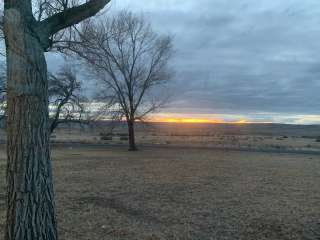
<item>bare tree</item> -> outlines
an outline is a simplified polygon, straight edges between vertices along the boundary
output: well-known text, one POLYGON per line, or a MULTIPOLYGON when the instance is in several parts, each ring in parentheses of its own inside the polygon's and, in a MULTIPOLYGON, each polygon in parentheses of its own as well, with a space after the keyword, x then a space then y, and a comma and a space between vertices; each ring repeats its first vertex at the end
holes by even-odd
POLYGON ((80 45, 75 45, 72 50, 85 60, 101 82, 103 87, 102 99, 110 104, 111 101, 114 108, 119 108, 114 112, 121 112, 126 120, 128 126, 129 140, 129 150, 136 150, 134 125, 137 120, 141 120, 149 113, 153 111, 160 106, 162 102, 157 99, 153 93, 153 89, 167 82, 170 78, 170 72, 168 68, 168 61, 172 52, 172 41, 169 35, 162 36, 155 33, 143 17, 136 16, 131 13, 126 11, 122 11, 116 16, 97 23, 87 22, 82 26, 80 38, 85 38, 80 45))
MULTIPOLYGON (((33 15, 36 21, 39 22, 56 14, 77 6, 84 1, 80 0, 32 0, 32 5, 33 15)), ((58 51, 64 53, 68 50, 69 46, 73 44, 78 44, 77 39, 78 39, 77 35, 78 35, 77 25, 72 25, 65 28, 53 34, 49 37, 48 45, 46 51, 58 51)), ((4 17, 3 11, 0 11, 0 43, 4 38, 4 17)), ((0 52, 0 55, 5 56, 5 52, 0 52)), ((3 4, 0 3, 0 8, 3 8, 3 4)))
MULTIPOLYGON (((81 82, 77 79, 76 75, 68 65, 67 66, 63 66, 57 74, 48 73, 49 75, 49 100, 50 104, 49 109, 50 115, 49 113, 50 119, 49 129, 50 135, 60 124, 67 123, 76 123, 80 124, 87 123, 85 116, 87 115, 83 102, 87 100, 81 93, 81 82)), ((7 95, 6 80, 4 70, 4 68, 0 68, 0 121, 3 127, 5 122, 6 116, 6 93, 7 95)))
POLYGON ((77 78, 75 72, 69 66, 65 66, 61 68, 57 75, 50 74, 49 79, 49 91, 50 107, 52 111, 52 115, 50 125, 50 134, 61 124, 68 123, 76 123, 81 124, 85 121, 84 117, 86 113, 85 108, 82 102, 86 100, 81 94, 81 82, 77 78))
MULTIPOLYGON (((84 108, 82 104, 80 104, 80 100, 84 100, 80 93, 81 88, 80 83, 75 77, 76 77, 69 67, 61 69, 57 76, 49 73, 49 87, 50 109, 53 117, 50 120, 50 134, 57 128, 59 124, 72 122, 81 124, 85 122, 83 118, 84 114, 84 108)), ((57 13, 78 5, 80 1, 78 0, 34 0, 32 3, 34 16, 37 21, 41 21, 57 13)), ((50 37, 50 49, 47 50, 66 53, 71 45, 78 44, 78 31, 76 25, 73 25, 58 32, 50 37)), ((6 83, 4 71, 1 71, 0 80, 0 121, 5 120, 6 92, 6 83)), ((3 23, 3 12, 0 12, 0 42, 4 40, 3 23)), ((5 56, 5 52, 0 52, 0 55, 5 56)))
MULTIPOLYGON (((57 240, 57 233, 52 176, 49 141, 48 86, 47 67, 44 54, 52 45, 52 36, 67 28, 80 22, 94 15, 102 9, 111 0, 96 0, 84 1, 72 7, 66 5, 62 10, 58 9, 52 14, 39 19, 35 17, 31 0, 4 0, 4 33, 6 44, 7 74, 7 99, 8 105, 7 134, 8 138, 7 147, 8 162, 7 171, 7 217, 5 233, 5 240, 57 240)), ((55 0, 58 4, 66 1, 55 0)))
MULTIPOLYGON (((49 100, 50 104, 49 108, 50 112, 50 122, 49 127, 50 135, 60 124, 67 123, 80 123, 78 124, 86 123, 85 118, 86 113, 85 108, 82 102, 86 102, 86 98, 81 95, 81 82, 77 80, 76 75, 69 66, 65 66, 55 75, 49 72, 49 100)), ((0 71, 0 122, 5 122, 6 114, 6 95, 7 91, 6 86, 6 80, 3 68, 1 68, 0 71)))
MULTIPOLYGON (((80 2, 83 2, 83 0, 33 0, 33 9, 34 15, 37 21, 41 21, 45 19, 58 13, 63 12, 71 8, 78 6, 80 2)), ((78 44, 79 39, 77 36, 78 34, 77 25, 71 25, 57 32, 50 36, 49 41, 49 45, 47 50, 61 52, 66 53, 72 44, 78 44)))

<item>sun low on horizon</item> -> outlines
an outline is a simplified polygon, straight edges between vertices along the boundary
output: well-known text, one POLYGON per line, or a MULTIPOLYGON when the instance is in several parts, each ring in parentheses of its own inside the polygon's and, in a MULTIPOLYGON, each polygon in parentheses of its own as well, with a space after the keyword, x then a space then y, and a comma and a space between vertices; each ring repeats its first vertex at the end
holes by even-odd
POLYGON ((169 123, 195 124, 225 124, 229 123, 234 124, 247 124, 251 123, 248 119, 241 118, 229 120, 219 117, 221 118, 206 116, 196 116, 193 114, 186 114, 182 116, 181 115, 169 114, 171 115, 159 116, 156 115, 147 120, 150 122, 169 123))
POLYGON ((172 123, 225 123, 225 121, 220 119, 209 119, 191 118, 155 118, 150 121, 155 122, 172 123))
POLYGON ((224 113, 198 113, 195 111, 190 111, 189 113, 173 112, 167 112, 163 111, 165 112, 154 113, 145 121, 150 122, 169 123, 202 124, 240 124, 244 125, 249 124, 282 124, 305 125, 320 125, 320 115, 290 114, 286 114, 264 113, 264 112, 252 114, 224 113))

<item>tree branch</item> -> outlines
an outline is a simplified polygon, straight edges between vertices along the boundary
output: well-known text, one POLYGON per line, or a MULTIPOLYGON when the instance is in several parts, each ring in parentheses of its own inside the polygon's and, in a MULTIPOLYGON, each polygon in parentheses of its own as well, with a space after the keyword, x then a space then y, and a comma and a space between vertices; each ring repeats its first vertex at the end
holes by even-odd
POLYGON ((79 23, 80 22, 88 18, 93 16, 106 6, 111 0, 92 0, 79 6, 74 7, 67 9, 48 18, 44 20, 39 23, 39 27, 45 31, 48 37, 54 34, 63 29, 79 23))

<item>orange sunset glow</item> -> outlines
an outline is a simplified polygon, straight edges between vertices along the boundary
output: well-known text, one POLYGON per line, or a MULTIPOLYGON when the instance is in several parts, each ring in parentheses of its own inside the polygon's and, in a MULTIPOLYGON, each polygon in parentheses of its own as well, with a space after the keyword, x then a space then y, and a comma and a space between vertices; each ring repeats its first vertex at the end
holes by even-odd
POLYGON ((180 118, 168 117, 165 117, 161 118, 154 118, 150 119, 150 122, 154 122, 173 123, 195 123, 214 124, 229 123, 240 124, 244 124, 249 123, 247 120, 243 119, 236 121, 230 122, 229 120, 228 122, 222 119, 215 119, 197 118, 179 117, 180 118))
POLYGON ((224 120, 218 119, 207 119, 189 118, 156 118, 151 120, 154 122, 159 122, 176 123, 224 123, 224 120))

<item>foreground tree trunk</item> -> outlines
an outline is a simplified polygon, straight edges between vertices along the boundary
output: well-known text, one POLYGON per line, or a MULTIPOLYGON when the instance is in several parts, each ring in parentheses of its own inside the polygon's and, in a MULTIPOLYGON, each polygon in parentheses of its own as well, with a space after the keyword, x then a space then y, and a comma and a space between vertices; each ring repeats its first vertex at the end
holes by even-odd
POLYGON ((135 134, 134 125, 134 121, 130 120, 128 121, 127 122, 128 127, 129 143, 129 151, 137 151, 137 148, 135 142, 135 134))
POLYGON ((7 217, 5 233, 5 240, 57 240, 57 231, 55 213, 49 140, 48 91, 47 66, 43 52, 50 47, 50 36, 63 29, 78 23, 83 20, 94 15, 104 7, 110 0, 92 0, 55 14, 40 22, 36 22, 32 14, 32 0, 4 0, 4 28, 7 56, 8 119, 7 124, 7 133, 8 137, 7 150, 8 159, 7 170, 7 217))
POLYGON ((8 94, 8 120, 7 131, 8 135, 7 152, 8 157, 7 178, 8 189, 7 206, 7 218, 5 240, 57 240, 57 235, 54 202, 48 128, 48 102, 47 69, 43 48, 29 23, 34 20, 28 11, 31 6, 22 3, 18 6, 11 3, 5 10, 5 29, 7 56, 8 94))

